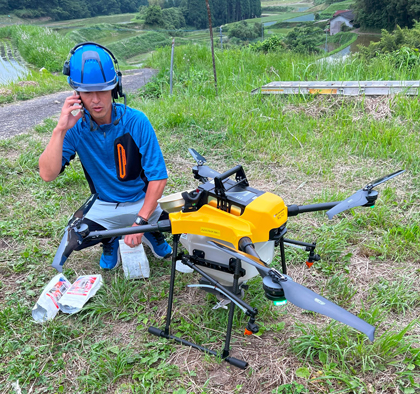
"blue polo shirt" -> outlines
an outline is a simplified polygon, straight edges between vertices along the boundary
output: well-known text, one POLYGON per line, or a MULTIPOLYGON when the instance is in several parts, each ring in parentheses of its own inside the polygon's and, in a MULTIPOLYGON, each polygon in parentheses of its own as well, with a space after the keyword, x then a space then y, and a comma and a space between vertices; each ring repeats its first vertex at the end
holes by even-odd
POLYGON ((123 117, 124 105, 120 104, 113 104, 112 117, 112 122, 122 116, 118 124, 114 125, 113 123, 99 126, 93 122, 93 131, 91 131, 91 120, 89 112, 85 111, 86 121, 79 120, 75 126, 67 131, 63 144, 62 169, 78 154, 92 193, 98 193, 101 200, 109 202, 133 202, 144 198, 149 181, 167 179, 167 172, 163 156, 154 131, 147 117, 140 111, 128 107, 123 117))

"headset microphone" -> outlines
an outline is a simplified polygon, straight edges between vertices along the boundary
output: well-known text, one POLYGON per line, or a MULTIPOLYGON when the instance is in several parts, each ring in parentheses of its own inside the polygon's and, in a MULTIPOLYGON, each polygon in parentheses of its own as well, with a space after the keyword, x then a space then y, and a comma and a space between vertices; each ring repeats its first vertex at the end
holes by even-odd
POLYGON ((126 98, 126 94, 122 93, 122 97, 124 98, 124 111, 122 115, 112 123, 116 126, 116 124, 117 126, 123 116, 125 115, 127 106, 126 104, 127 100, 126 98))

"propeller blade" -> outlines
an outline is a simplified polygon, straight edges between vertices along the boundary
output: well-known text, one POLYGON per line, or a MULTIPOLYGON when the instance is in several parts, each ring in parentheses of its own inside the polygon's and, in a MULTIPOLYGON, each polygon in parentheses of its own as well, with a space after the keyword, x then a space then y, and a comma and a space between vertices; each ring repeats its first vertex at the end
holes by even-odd
POLYGON ((84 203, 73 215, 71 219, 69 220, 69 224, 76 218, 81 219, 85 218, 84 217, 91 208, 98 196, 97 192, 96 194, 92 194, 84 203))
POLYGON ((328 300, 309 289, 299 284, 289 278, 286 280, 280 280, 280 284, 283 289, 286 299, 296 306, 297 306, 303 309, 319 313, 341 322, 367 335, 369 339, 373 342, 374 338, 375 327, 369 324, 363 320, 328 300))
POLYGON ((303 309, 313 311, 325 315, 350 326, 364 333, 373 341, 375 328, 363 320, 321 296, 301 285, 293 281, 289 276, 281 274, 281 276, 287 280, 280 280, 280 284, 273 282, 271 275, 277 272, 265 266, 265 263, 256 257, 247 254, 215 241, 208 241, 209 244, 257 268, 263 277, 263 282, 273 288, 283 288, 286 299, 295 305, 303 309))
POLYGON ((220 250, 225 252, 236 258, 241 260, 255 267, 260 273, 264 277, 269 274, 272 269, 268 268, 264 262, 256 257, 243 252, 239 251, 216 241, 206 241, 211 245, 219 249, 220 250))
POLYGON ((207 166, 196 166, 192 169, 195 170, 196 170, 201 177, 210 178, 214 178, 219 175, 221 174, 207 166))
POLYGON ((369 191, 373 189, 375 187, 405 172, 405 170, 400 170, 388 175, 387 175, 372 182, 365 186, 366 187, 362 190, 367 190, 369 191))
POLYGON ((363 188, 359 190, 351 196, 335 206, 327 212, 328 218, 331 220, 333 216, 348 209, 367 204, 368 202, 367 196, 372 196, 372 189, 377 186, 405 172, 405 170, 400 170, 393 173, 378 179, 370 183, 363 188))
POLYGON ((54 258, 53 260, 52 267, 56 269, 58 272, 62 272, 62 266, 65 262, 61 263, 64 252, 65 249, 68 242, 68 227, 66 227, 64 231, 64 234, 61 241, 54 258))
POLYGON ((55 268, 58 272, 62 272, 62 268, 64 264, 73 251, 79 246, 83 239, 74 228, 66 227, 63 237, 55 256, 53 260, 52 267, 55 268))
POLYGON ((202 166, 206 161, 206 159, 202 156, 195 150, 192 148, 187 149, 199 166, 202 166))
POLYGON ((330 220, 337 214, 344 211, 358 206, 362 206, 368 203, 367 196, 370 192, 360 189, 354 194, 338 204, 330 210, 326 212, 328 217, 330 220))

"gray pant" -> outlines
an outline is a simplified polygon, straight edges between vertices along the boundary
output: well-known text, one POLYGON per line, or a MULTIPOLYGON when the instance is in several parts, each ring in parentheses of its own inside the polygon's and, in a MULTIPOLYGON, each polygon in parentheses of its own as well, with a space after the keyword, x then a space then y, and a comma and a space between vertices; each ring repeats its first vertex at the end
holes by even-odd
MULTIPOLYGON (((137 215, 144 204, 144 198, 136 202, 116 203, 111 203, 103 201, 97 199, 86 216, 86 218, 102 226, 106 229, 113 229, 127 227, 132 225, 136 219, 137 215)), ((157 207, 149 219, 149 223, 153 224, 157 222, 162 212, 162 210, 159 205, 157 207)))
MULTIPOLYGON (((129 227, 133 224, 140 210, 144 203, 144 198, 136 202, 116 203, 111 203, 103 201, 97 199, 83 220, 89 227, 89 231, 97 231, 129 227)), ((74 250, 80 250, 92 246, 101 242, 105 244, 113 240, 115 238, 108 238, 104 239, 87 241, 89 242, 84 242, 74 250)), ((148 220, 150 224, 156 223, 163 212, 159 205, 157 207, 148 220)))

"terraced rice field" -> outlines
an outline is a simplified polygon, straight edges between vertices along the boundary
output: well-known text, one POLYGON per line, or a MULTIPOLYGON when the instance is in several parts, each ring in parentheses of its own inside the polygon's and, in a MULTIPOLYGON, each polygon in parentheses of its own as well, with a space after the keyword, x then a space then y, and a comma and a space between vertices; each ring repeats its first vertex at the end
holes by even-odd
POLYGON ((0 41, 0 85, 9 83, 16 80, 20 77, 25 76, 29 71, 24 61, 18 52, 11 44, 9 40, 4 39, 0 41))

